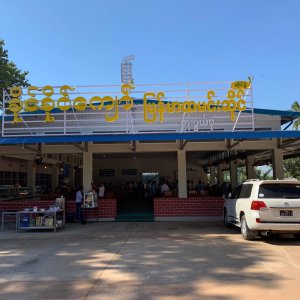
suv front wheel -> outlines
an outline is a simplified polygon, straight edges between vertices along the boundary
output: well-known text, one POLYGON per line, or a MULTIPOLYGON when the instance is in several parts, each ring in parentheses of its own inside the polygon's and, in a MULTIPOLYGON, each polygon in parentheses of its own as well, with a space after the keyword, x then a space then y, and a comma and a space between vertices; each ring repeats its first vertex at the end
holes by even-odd
POLYGON ((245 216, 244 214, 241 218, 241 231, 242 237, 246 240, 253 240, 255 237, 255 232, 254 232, 248 228, 248 227, 245 216))

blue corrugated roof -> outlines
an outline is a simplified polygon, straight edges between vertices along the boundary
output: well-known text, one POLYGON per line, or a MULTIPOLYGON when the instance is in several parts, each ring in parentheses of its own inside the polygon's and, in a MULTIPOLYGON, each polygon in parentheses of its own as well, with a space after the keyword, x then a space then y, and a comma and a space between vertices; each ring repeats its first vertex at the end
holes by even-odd
POLYGON ((292 119, 299 118, 300 116, 300 112, 290 111, 277 110, 269 109, 254 108, 254 113, 257 114, 275 115, 280 116, 284 116, 294 118, 292 119))

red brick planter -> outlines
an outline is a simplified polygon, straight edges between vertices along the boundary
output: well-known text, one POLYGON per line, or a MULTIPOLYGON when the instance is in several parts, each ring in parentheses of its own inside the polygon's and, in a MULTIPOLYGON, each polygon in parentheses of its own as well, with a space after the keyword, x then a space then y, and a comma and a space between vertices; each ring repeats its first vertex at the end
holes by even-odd
POLYGON ((223 198, 217 197, 195 197, 191 198, 154 198, 154 216, 156 221, 163 220, 189 220, 193 219, 197 220, 206 219, 221 219, 223 212, 223 206, 224 202, 223 198))
MULTIPOLYGON (((98 221, 114 221, 117 213, 117 199, 100 199, 98 208, 90 209, 84 209, 84 217, 88 219, 92 218, 93 220, 98 221)), ((10 200, 0 201, 0 211, 20 211, 26 208, 31 208, 36 205, 39 208, 48 208, 54 204, 54 200, 40 200, 23 199, 19 200, 10 200)), ((66 213, 75 213, 76 209, 75 200, 67 200, 65 204, 66 213)))

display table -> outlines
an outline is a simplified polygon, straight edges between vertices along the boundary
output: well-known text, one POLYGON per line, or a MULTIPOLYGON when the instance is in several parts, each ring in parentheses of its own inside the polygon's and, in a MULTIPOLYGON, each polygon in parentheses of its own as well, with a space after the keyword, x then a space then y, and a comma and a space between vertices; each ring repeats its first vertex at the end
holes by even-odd
POLYGON ((63 208, 58 210, 50 210, 40 211, 42 210, 34 211, 21 211, 17 213, 17 231, 20 232, 20 230, 35 230, 52 229, 55 233, 58 228, 64 228, 65 224, 65 212, 63 208))

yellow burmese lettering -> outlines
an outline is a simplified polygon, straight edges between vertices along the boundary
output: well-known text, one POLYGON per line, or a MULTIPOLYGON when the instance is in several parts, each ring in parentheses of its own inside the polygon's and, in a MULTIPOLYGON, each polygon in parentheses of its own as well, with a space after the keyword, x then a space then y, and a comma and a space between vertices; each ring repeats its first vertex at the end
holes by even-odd
POLYGON ((60 95, 61 93, 64 97, 68 97, 69 96, 67 91, 70 90, 72 91, 76 89, 72 87, 71 87, 68 85, 63 85, 65 86, 61 86, 60 91, 60 95))
POLYGON ((211 90, 207 92, 207 99, 210 100, 213 98, 211 97, 215 97, 215 92, 212 90, 211 90))
POLYGON ((197 105, 194 101, 190 101, 188 102, 189 108, 189 112, 192 113, 196 112, 197 110, 197 105))
POLYGON ((162 100, 165 96, 163 92, 158 92, 157 96, 156 97, 158 101, 158 104, 157 111, 159 114, 160 123, 161 121, 162 123, 164 119, 165 107, 164 102, 163 104, 162 100))
POLYGON ((104 104, 102 98, 98 96, 95 96, 91 98, 89 103, 89 107, 90 106, 92 110, 96 110, 96 109, 100 110, 102 109, 104 104), (95 105, 96 102, 99 105, 95 105))
POLYGON ((191 112, 190 111, 189 101, 184 101, 186 102, 183 102, 181 106, 181 110, 185 113, 191 112))
POLYGON ((182 112, 182 105, 181 107, 182 103, 178 102, 175 102, 175 106, 176 110, 175 108, 175 113, 178 113, 182 112))
POLYGON ((175 109, 174 103, 170 102, 169 101, 166 105, 166 112, 170 113, 174 113, 175 109))
POLYGON ((11 88, 10 89, 10 96, 14 98, 16 98, 20 97, 22 93, 22 89, 19 87, 13 87, 11 88))
POLYGON ((14 118, 12 122, 13 123, 18 123, 22 121, 22 119, 19 114, 23 107, 22 102, 19 98, 12 98, 9 102, 9 104, 8 109, 13 112, 14 118))
POLYGON ((227 112, 228 111, 228 107, 229 105, 228 100, 223 100, 221 104, 222 108, 222 111, 227 112))
POLYGON ((53 95, 54 91, 53 87, 49 85, 48 85, 44 87, 43 87, 42 91, 45 96, 47 97, 51 97, 53 95))
POLYGON ((37 111, 39 109, 38 104, 38 100, 34 98, 29 98, 24 102, 25 106, 25 111, 32 112, 37 111))
POLYGON ((114 121, 118 120, 118 99, 119 98, 115 97, 115 101, 112 97, 108 96, 103 97, 103 99, 104 102, 107 102, 105 101, 113 103, 111 105, 107 105, 105 106, 106 110, 113 110, 111 109, 115 108, 115 114, 112 116, 111 116, 108 114, 105 115, 105 120, 108 122, 116 122, 114 121))
POLYGON ((54 91, 53 87, 49 85, 43 87, 42 92, 46 97, 43 99, 42 100, 41 109, 45 111, 46 119, 45 117, 45 122, 54 122, 55 118, 50 113, 51 110, 55 108, 55 104, 53 99, 49 97, 51 97, 53 95, 54 91))
POLYGON ((239 89, 237 93, 237 98, 242 99, 243 96, 245 96, 245 91, 243 89, 239 89))
POLYGON ((215 103, 216 102, 212 100, 212 97, 215 97, 215 92, 213 90, 209 90, 211 91, 208 91, 207 95, 207 99, 209 100, 207 103, 207 107, 206 105, 207 111, 212 112, 216 111, 215 103))
POLYGON ((237 106, 238 110, 242 111, 246 110, 246 101, 242 99, 237 102, 237 106))
POLYGON ((207 110, 208 112, 212 112, 216 111, 215 102, 216 101, 211 100, 207 102, 207 110))
POLYGON ((8 108, 9 110, 13 112, 14 118, 12 122, 13 123, 17 123, 22 122, 22 118, 21 118, 19 113, 22 109, 23 108, 23 104, 21 100, 18 98, 20 97, 22 93, 22 89, 19 87, 14 87, 10 89, 10 96, 13 98, 9 101, 8 108))
POLYGON ((207 110, 207 106, 205 101, 200 102, 199 100, 197 107, 198 112, 205 112, 207 110))
POLYGON ((178 104, 180 105, 180 103, 178 102, 168 102, 166 105, 166 112, 169 113, 174 113, 175 111, 175 109, 178 104))
POLYGON ((55 106, 53 99, 47 97, 43 99, 42 98, 41 109, 45 111, 46 119, 45 117, 45 122, 54 122, 55 118, 50 114, 50 112, 55 106))
POLYGON ((58 109, 63 110, 61 111, 66 111, 70 109, 71 107, 71 102, 69 98, 67 97, 62 97, 58 99, 57 104, 58 109))
POLYGON ((250 82, 246 81, 236 81, 231 84, 231 88, 236 90, 241 89, 246 89, 250 88, 251 84, 250 82))
POLYGON ((193 112, 197 112, 197 105, 195 101, 191 101, 190 103, 191 103, 190 105, 191 109, 192 114, 193 112))
POLYGON ((147 123, 155 122, 156 120, 156 104, 154 103, 147 103, 147 99, 148 97, 155 98, 155 93, 149 92, 147 93, 145 93, 143 98, 144 116, 144 121, 147 123), (148 113, 153 114, 152 118, 148 118, 148 113))
POLYGON ((230 111, 230 117, 233 122, 235 119, 234 111, 236 110, 237 106, 237 105, 236 101, 233 100, 229 100, 228 102, 228 106, 227 110, 230 111))
POLYGON ((119 105, 120 104, 123 102, 125 102, 124 109, 127 110, 131 109, 133 106, 133 101, 132 97, 129 96, 130 90, 136 88, 133 85, 129 84, 123 84, 121 88, 121 92, 124 94, 119 101, 119 105))
POLYGON ((81 111, 85 110, 87 106, 87 100, 83 97, 77 97, 76 99, 75 97, 73 104, 75 109, 81 111))
POLYGON ((35 86, 30 86, 27 88, 27 92, 29 96, 34 97, 36 96, 36 93, 31 92, 34 91, 40 91, 41 89, 35 86))
POLYGON ((233 99, 236 97, 236 94, 234 90, 230 89, 227 94, 228 99, 232 100, 233 99))

